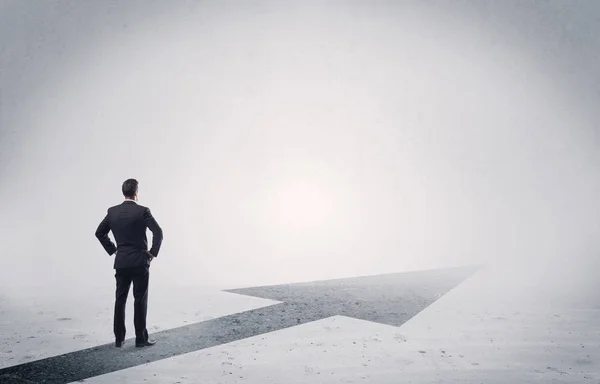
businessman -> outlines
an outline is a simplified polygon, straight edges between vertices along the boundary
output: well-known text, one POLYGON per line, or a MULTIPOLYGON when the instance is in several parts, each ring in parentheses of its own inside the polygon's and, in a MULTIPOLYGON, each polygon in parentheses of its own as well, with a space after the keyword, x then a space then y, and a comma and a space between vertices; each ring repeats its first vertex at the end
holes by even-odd
POLYGON ((130 287, 133 282, 135 342, 136 347, 142 347, 154 345, 155 341, 149 339, 146 324, 150 263, 158 255, 163 238, 162 229, 152 215, 150 209, 138 204, 138 181, 134 179, 128 179, 122 185, 122 192, 125 199, 123 203, 109 208, 106 215, 97 228, 95 235, 109 255, 115 255, 114 265, 116 281, 116 296, 114 312, 115 347, 121 347, 125 339, 126 330, 125 323, 125 315, 126 303, 130 287), (149 251, 146 233, 147 227, 153 233, 152 246, 149 251), (112 230, 116 245, 111 240, 107 234, 112 230))

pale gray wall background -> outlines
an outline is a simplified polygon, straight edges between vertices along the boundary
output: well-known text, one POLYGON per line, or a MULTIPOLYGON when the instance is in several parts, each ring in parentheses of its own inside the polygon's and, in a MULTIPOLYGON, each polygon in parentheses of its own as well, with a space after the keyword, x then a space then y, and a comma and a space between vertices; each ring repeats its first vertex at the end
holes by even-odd
POLYGON ((433 1, 364 2, 36 1, 0 1, 0 279, 3 285, 94 284, 112 279, 112 263, 93 235, 108 206, 121 202, 120 185, 129 176, 140 180, 140 203, 149 205, 165 230, 165 244, 152 270, 156 284, 191 283, 214 285, 265 284, 459 265, 473 262, 513 264, 515 268, 597 266, 599 218, 598 130, 600 79, 600 4, 596 1, 433 1))

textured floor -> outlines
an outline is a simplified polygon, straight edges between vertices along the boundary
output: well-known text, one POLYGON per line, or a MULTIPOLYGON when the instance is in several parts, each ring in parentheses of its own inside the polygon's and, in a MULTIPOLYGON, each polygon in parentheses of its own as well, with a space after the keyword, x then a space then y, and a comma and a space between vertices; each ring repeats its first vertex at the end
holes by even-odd
POLYGON ((63 382, 75 372, 97 372, 98 376, 85 379, 89 383, 292 383, 298 382, 341 383, 371 382, 378 383, 410 382, 415 383, 599 383, 600 377, 600 304, 593 299, 594 280, 567 279, 568 275, 540 278, 543 274, 523 273, 511 276, 505 271, 487 268, 479 271, 460 284, 473 270, 431 271, 268 287, 224 291, 171 287, 152 290, 150 317, 159 345, 143 350, 135 349, 130 341, 121 351, 107 346, 85 353, 77 351, 111 342, 111 288, 84 293, 60 301, 42 292, 5 294, 0 303, 2 313, 0 359, 0 382, 26 383, 16 367, 38 368, 42 361, 55 361, 46 367, 49 375, 42 379, 29 376, 30 382, 63 382), (61 370, 60 355, 79 364, 61 370))

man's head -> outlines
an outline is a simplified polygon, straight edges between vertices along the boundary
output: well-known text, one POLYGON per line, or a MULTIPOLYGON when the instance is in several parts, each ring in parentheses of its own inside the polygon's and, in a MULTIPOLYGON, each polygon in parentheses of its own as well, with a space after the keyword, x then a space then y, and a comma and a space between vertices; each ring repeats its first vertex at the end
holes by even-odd
POLYGON ((128 179, 123 183, 122 188, 122 192, 124 196, 126 199, 137 200, 138 190, 138 181, 134 179, 128 179))

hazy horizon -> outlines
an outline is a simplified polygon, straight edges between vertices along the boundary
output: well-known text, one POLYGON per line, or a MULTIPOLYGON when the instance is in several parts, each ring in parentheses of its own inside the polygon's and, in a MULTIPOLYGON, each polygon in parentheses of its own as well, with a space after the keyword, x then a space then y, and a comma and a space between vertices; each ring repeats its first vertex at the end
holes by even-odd
POLYGON ((3 1, 0 6, 0 200, 3 251, 0 284, 15 286, 97 284, 112 278, 112 261, 93 235, 108 206, 121 202, 120 185, 129 176, 140 180, 140 203, 149 206, 164 230, 164 246, 153 266, 153 284, 245 285, 304 281, 470 264, 499 265, 517 271, 542 265, 550 271, 598 266, 599 169, 597 125, 600 77, 598 3, 486 1, 370 3, 180 2, 56 2, 3 1))

